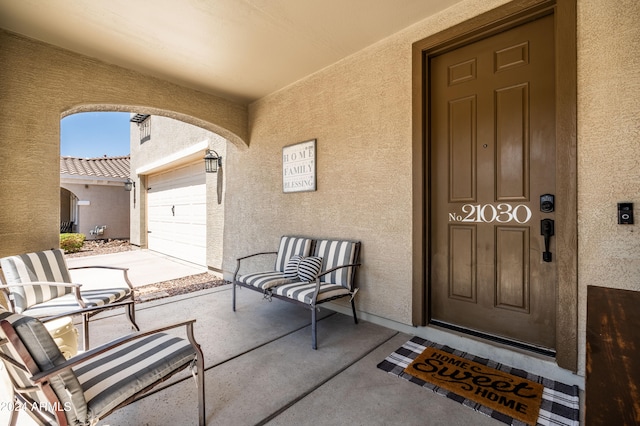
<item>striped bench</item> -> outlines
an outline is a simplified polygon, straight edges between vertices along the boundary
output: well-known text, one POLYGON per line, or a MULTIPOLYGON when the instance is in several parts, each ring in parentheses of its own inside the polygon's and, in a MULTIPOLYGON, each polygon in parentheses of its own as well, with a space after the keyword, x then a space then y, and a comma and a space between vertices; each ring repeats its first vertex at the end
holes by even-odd
POLYGON ((303 306, 311 310, 312 340, 312 348, 317 350, 317 305, 345 297, 350 298, 354 321, 357 325, 357 318, 354 298, 358 290, 355 281, 361 243, 356 241, 323 239, 315 240, 310 238, 293 236, 282 236, 277 251, 256 253, 236 259, 237 265, 233 279, 233 289, 232 308, 236 312, 236 287, 240 286, 261 292, 267 300, 276 298, 303 306), (263 255, 276 255, 276 260, 273 270, 244 273, 240 273, 242 262, 254 257, 263 255))

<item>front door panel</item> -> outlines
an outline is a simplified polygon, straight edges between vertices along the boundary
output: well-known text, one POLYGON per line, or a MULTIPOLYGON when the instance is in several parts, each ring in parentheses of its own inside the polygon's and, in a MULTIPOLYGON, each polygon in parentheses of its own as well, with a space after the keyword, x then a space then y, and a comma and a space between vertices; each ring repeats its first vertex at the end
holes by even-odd
POLYGON ((555 193, 555 142, 553 17, 549 16, 435 57, 430 61, 431 115, 431 271, 431 320, 550 349, 555 348, 556 268, 553 236, 548 237, 552 261, 544 260, 545 240, 541 232, 541 220, 554 218, 554 212, 541 212, 541 195, 555 193))

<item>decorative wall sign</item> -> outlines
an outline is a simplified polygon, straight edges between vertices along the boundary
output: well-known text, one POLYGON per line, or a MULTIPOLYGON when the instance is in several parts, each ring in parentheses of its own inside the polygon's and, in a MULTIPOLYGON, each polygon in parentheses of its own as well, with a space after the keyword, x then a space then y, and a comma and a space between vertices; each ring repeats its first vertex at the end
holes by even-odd
POLYGON ((316 191, 316 139, 311 140, 283 147, 282 153, 283 175, 283 193, 311 191, 316 191))

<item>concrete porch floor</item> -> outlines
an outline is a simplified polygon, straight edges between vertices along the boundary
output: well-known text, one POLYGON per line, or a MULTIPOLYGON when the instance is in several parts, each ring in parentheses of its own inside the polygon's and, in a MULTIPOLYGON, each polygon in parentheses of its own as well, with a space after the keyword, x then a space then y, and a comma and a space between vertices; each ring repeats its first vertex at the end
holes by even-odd
MULTIPOLYGON (((195 335, 205 354, 207 425, 289 425, 312 424, 333 425, 344 424, 367 425, 496 425, 501 423, 378 369, 377 364, 412 336, 364 321, 356 325, 351 317, 323 309, 318 326, 318 350, 311 350, 310 315, 308 310, 280 301, 266 302, 257 292, 239 290, 237 313, 231 311, 231 288, 227 286, 140 305, 138 312, 138 322, 142 329, 196 317, 195 335)), ((99 425, 165 425, 198 423, 195 381, 185 372, 160 391, 114 413, 102 421, 99 425)), ((99 344, 127 332, 128 327, 121 315, 110 315, 95 322, 91 330, 92 344, 99 344)))
MULTIPOLYGON (((310 314, 308 310, 279 300, 265 301, 259 293, 244 289, 238 290, 237 312, 231 310, 231 285, 144 303, 137 305, 137 322, 143 331, 188 319, 196 319, 195 337, 202 347, 205 359, 206 401, 207 425, 296 425, 305 424, 328 425, 348 424, 363 425, 497 425, 501 423, 436 394, 378 369, 376 365, 411 338, 412 334, 361 319, 356 326, 351 316, 323 308, 318 325, 318 350, 311 350, 310 314)), ((187 371, 183 371, 145 397, 102 420, 99 425, 179 425, 197 424, 197 396, 195 382, 187 371)), ((130 332, 130 327, 120 310, 113 310, 93 319, 90 330, 92 348, 130 332)), ((19 418, 19 425, 34 424, 24 412, 19 418)), ((7 413, 0 410, 0 425, 7 413)), ((184 330, 178 329, 175 334, 185 336, 184 330)), ((108 264, 103 260, 92 264, 108 264)), ((143 285, 132 278, 134 285, 143 285)))

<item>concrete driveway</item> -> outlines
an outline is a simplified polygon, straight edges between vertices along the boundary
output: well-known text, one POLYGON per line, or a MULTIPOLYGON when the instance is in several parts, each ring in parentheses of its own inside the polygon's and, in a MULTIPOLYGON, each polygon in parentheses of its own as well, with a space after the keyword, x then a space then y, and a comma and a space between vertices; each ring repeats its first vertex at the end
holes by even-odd
MULTIPOLYGON (((202 273, 209 271, 206 267, 194 264, 153 251, 143 249, 125 252, 74 258, 67 258, 66 261, 69 268, 85 266, 112 266, 129 268, 128 275, 133 286, 138 287, 146 285, 202 273)), ((73 282, 84 283, 96 280, 109 274, 103 271, 96 275, 96 270, 79 270, 71 272, 73 282)))

